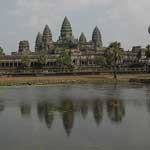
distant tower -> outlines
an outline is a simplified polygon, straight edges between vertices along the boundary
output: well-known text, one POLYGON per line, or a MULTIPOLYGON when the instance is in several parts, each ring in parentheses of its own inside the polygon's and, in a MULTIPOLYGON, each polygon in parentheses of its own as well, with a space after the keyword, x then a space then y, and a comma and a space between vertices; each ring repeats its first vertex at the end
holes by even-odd
POLYGON ((98 48, 102 48, 103 43, 102 45, 102 39, 100 31, 97 26, 96 26, 93 32, 92 39, 92 41, 97 49, 98 46, 98 48))
POLYGON ((28 41, 20 41, 19 44, 19 48, 18 52, 21 53, 26 52, 30 52, 30 48, 29 43, 28 41))
POLYGON ((39 52, 42 51, 42 34, 39 32, 36 38, 35 47, 35 52, 39 52))
POLYGON ((65 17, 61 28, 61 33, 59 39, 60 40, 64 41, 68 41, 73 39, 72 28, 70 23, 67 17, 65 17))
POLYGON ((85 36, 83 32, 82 32, 79 39, 79 44, 85 44, 87 41, 85 36))
POLYGON ((148 32, 150 35, 150 25, 148 28, 148 32))
POLYGON ((43 44, 43 50, 48 51, 51 49, 52 45, 52 34, 50 29, 48 25, 46 25, 43 32, 42 42, 43 44))

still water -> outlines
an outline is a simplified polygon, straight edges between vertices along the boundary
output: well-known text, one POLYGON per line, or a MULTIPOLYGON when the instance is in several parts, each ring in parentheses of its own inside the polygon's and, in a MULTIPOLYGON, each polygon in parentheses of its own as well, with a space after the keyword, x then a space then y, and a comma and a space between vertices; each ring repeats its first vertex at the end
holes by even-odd
POLYGON ((3 150, 150 150, 150 86, 142 85, 55 85, 57 86, 37 87, 20 87, 0 88, 0 149, 3 150))

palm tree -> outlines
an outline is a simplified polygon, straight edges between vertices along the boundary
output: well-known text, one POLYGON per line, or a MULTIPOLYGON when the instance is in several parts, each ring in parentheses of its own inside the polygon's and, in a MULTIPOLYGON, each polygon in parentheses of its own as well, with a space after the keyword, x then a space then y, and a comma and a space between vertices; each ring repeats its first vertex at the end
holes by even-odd
POLYGON ((106 56, 109 60, 109 62, 113 65, 114 69, 113 68, 114 72, 113 70, 114 78, 115 79, 117 79, 117 73, 116 69, 118 64, 122 61, 123 57, 124 56, 123 51, 121 47, 121 43, 120 43, 116 41, 116 42, 111 43, 108 48, 106 56))

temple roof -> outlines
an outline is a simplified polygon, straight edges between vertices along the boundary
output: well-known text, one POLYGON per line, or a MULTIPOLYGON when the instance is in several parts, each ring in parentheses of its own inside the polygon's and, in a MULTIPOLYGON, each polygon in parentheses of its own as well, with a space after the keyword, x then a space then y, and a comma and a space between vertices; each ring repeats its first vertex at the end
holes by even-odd
POLYGON ((83 32, 82 32, 79 39, 79 43, 86 43, 87 41, 85 36, 83 32))
POLYGON ((67 17, 65 17, 61 28, 61 37, 65 39, 66 38, 71 38, 72 36, 72 28, 70 23, 67 17))
POLYGON ((64 28, 71 29, 71 25, 67 17, 65 16, 62 26, 62 28, 64 28))
POLYGON ((97 41, 101 40, 101 34, 99 28, 96 26, 94 29, 93 33, 92 38, 93 41, 97 41))
POLYGON ((48 25, 46 25, 43 32, 43 39, 49 38, 49 40, 52 40, 52 33, 48 25))

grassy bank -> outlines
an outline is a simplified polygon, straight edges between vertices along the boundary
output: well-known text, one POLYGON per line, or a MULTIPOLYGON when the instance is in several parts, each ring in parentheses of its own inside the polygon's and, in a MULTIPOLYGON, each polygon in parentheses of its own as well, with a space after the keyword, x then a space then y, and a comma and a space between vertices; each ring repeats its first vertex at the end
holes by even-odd
POLYGON ((113 79, 113 75, 109 74, 102 74, 100 75, 90 75, 72 76, 58 76, 40 77, 1 77, 0 80, 0 86, 12 86, 29 85, 41 85, 58 84, 66 84, 91 83, 108 83, 123 82, 128 83, 126 82, 146 83, 149 81, 150 84, 150 75, 138 74, 130 74, 118 75, 118 79, 116 80, 113 79))

